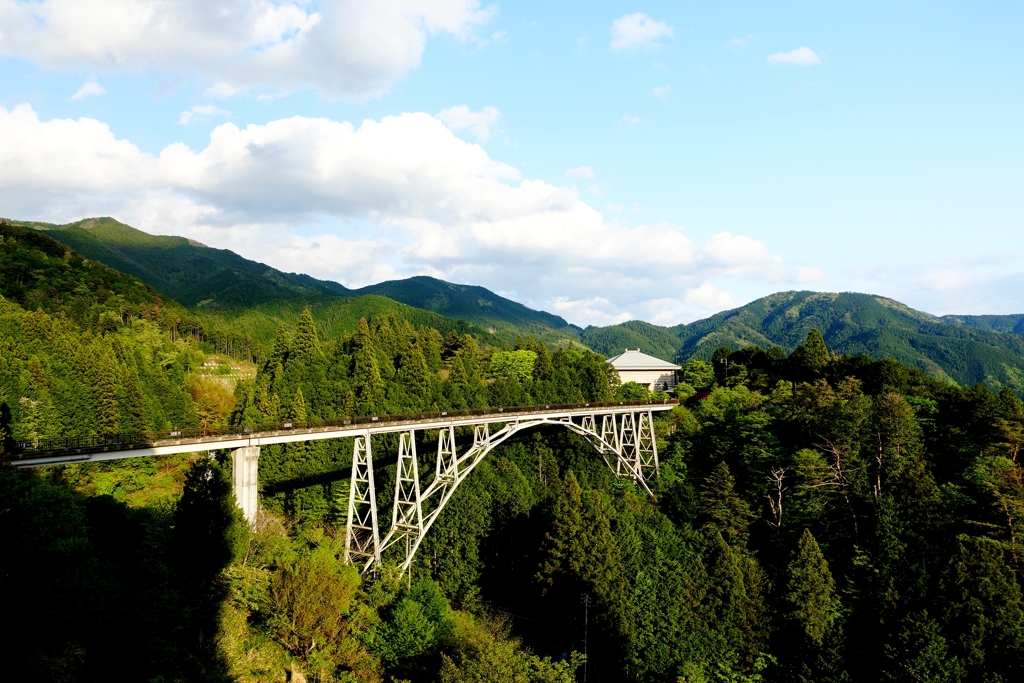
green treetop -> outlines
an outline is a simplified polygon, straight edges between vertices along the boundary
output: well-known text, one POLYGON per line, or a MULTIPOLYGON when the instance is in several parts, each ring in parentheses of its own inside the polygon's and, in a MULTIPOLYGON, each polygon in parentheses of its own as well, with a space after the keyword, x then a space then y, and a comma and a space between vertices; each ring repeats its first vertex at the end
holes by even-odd
POLYGON ((709 524, 717 528, 721 533, 723 538, 731 545, 745 541, 748 526, 753 516, 747 504, 735 490, 733 477, 727 464, 723 461, 718 464, 705 481, 702 493, 704 515, 709 524))
POLYGON ((833 577, 817 543, 810 531, 805 529, 799 541, 797 549, 788 567, 788 576, 786 600, 790 607, 789 617, 800 624, 804 632, 811 640, 820 645, 828 629, 838 617, 840 603, 833 577))
POLYGON ((322 354, 321 345, 316 330, 316 326, 309 308, 305 308, 298 320, 296 333, 290 344, 291 351, 297 356, 308 359, 314 358, 322 354))

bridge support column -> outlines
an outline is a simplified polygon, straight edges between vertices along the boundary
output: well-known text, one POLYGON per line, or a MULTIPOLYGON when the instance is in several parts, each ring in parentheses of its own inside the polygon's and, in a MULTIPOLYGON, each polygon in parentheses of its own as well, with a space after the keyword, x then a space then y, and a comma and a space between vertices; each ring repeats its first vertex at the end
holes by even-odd
POLYGON ((237 502, 250 526, 255 525, 258 507, 257 467, 260 450, 259 446, 249 446, 232 451, 232 471, 233 489, 237 502))

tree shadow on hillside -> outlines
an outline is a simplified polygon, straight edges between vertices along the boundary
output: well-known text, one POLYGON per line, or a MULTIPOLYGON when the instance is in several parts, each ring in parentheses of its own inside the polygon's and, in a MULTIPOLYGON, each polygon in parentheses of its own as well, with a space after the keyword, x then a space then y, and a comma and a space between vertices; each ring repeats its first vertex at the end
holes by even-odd
POLYGON ((58 681, 227 681, 227 665, 216 652, 217 617, 224 590, 218 578, 247 529, 235 513, 228 474, 214 461, 200 461, 189 471, 184 495, 175 510, 133 509, 109 496, 78 498, 63 486, 47 483, 43 474, 0 468, 0 580, 4 589, 0 607, 0 646, 6 670, 16 679, 58 681))

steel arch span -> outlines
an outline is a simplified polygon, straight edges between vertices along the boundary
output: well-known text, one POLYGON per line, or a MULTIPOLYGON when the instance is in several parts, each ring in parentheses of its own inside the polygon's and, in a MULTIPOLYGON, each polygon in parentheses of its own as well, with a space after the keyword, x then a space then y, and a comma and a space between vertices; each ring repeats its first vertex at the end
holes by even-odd
POLYGON ((608 467, 619 477, 630 477, 651 494, 647 479, 657 475, 659 467, 652 410, 626 409, 580 415, 522 417, 504 422, 485 422, 475 425, 472 445, 460 455, 456 450, 454 426, 440 427, 436 459, 432 472, 421 478, 416 451, 415 428, 400 432, 397 468, 389 528, 382 538, 374 486, 372 445, 369 431, 355 438, 345 542, 345 558, 348 563, 361 564, 364 573, 380 565, 385 552, 393 548, 398 552, 400 572, 408 570, 423 539, 458 487, 491 451, 519 432, 544 425, 562 426, 583 437, 594 446, 608 467))

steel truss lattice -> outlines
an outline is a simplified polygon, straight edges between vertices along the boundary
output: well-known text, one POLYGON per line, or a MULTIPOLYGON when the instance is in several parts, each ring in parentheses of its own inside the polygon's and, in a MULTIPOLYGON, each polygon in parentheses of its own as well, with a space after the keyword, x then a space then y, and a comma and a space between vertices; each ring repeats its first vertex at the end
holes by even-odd
POLYGON ((486 422, 473 426, 473 443, 462 455, 457 452, 454 426, 439 429, 435 464, 427 480, 421 480, 416 450, 416 430, 412 429, 399 433, 399 447, 390 528, 381 540, 379 531, 373 475, 372 454, 369 431, 355 440, 346 534, 345 558, 349 563, 363 563, 362 572, 380 566, 382 554, 391 549, 390 558, 396 555, 400 572, 408 570, 423 539, 459 485, 489 452, 513 435, 525 429, 546 425, 559 425, 582 436, 595 447, 608 467, 620 477, 629 477, 652 496, 647 478, 657 475, 659 467, 652 412, 648 411, 560 417, 515 418, 507 422, 486 422))

